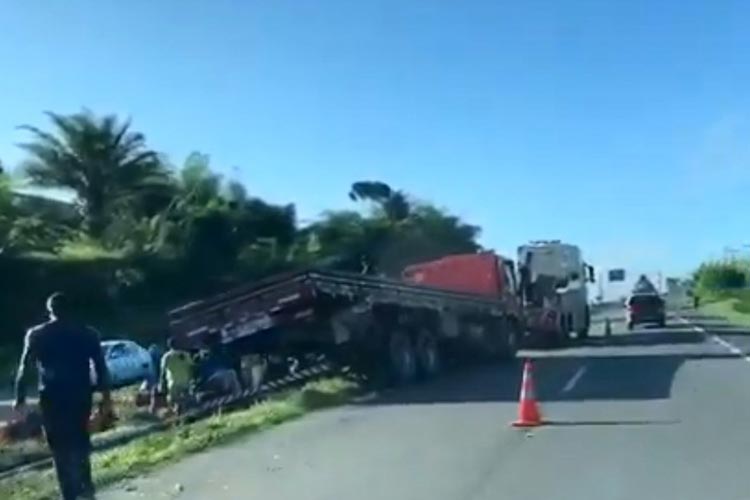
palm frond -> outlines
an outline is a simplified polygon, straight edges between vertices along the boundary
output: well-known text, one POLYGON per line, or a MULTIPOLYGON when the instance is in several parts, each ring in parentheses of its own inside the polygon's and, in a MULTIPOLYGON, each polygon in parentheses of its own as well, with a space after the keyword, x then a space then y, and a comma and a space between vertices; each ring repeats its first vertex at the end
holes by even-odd
POLYGON ((111 215, 110 206, 138 198, 138 190, 146 186, 155 186, 160 178, 168 177, 166 170, 162 168, 157 153, 147 148, 143 134, 131 131, 129 119, 121 123, 115 115, 106 115, 100 118, 86 109, 76 114, 65 115, 49 112, 45 113, 52 124, 53 131, 45 131, 33 126, 25 125, 20 128, 31 135, 30 141, 17 145, 30 156, 24 167, 27 177, 34 183, 39 185, 71 188, 77 193, 77 197, 97 232, 111 215))

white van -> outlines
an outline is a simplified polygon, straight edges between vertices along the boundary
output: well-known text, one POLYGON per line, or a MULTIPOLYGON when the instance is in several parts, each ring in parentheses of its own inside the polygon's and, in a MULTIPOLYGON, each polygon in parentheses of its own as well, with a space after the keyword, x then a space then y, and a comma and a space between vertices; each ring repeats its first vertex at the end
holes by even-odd
POLYGON ((575 245, 564 243, 558 240, 550 241, 534 241, 518 248, 518 260, 519 266, 526 266, 529 274, 528 278, 531 283, 535 282, 540 275, 554 278, 557 284, 556 289, 560 299, 560 326, 563 332, 571 333, 576 332, 579 338, 587 338, 591 322, 587 283, 594 282, 593 268, 584 262, 580 248, 575 245))

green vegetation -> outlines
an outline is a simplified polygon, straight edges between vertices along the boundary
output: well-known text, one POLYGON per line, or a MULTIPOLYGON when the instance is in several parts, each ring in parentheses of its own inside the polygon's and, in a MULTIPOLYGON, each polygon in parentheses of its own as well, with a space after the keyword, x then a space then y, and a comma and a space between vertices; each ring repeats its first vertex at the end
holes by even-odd
POLYGON ((745 326, 750 326, 750 290, 727 290, 722 292, 713 294, 706 297, 700 308, 701 312, 709 315, 722 317, 734 324, 745 326))
MULTIPOLYGON (((113 391, 112 398, 117 421, 115 427, 95 434, 92 439, 95 446, 106 446, 112 443, 127 440, 129 436, 133 436, 145 431, 149 427, 155 424, 160 424, 161 420, 155 415, 149 413, 147 409, 137 407, 135 401, 137 387, 129 387, 113 391)), ((50 453, 45 441, 41 435, 39 438, 19 441, 0 442, 0 469, 5 469, 33 461, 49 457, 50 453)))
MULTIPOLYGON (((274 426, 299 417, 311 411, 345 403, 358 392, 359 388, 354 382, 339 378, 332 378, 309 383, 300 390, 292 391, 250 408, 232 413, 215 416, 209 419, 163 431, 134 441, 122 447, 96 455, 93 463, 96 484, 100 487, 151 471, 160 466, 174 462, 186 456, 274 426)), ((56 498, 56 487, 52 471, 30 473, 0 483, 0 498, 11 500, 46 500, 56 498)))
POLYGON ((702 264, 695 273, 694 278, 695 286, 698 293, 710 296, 729 290, 738 290, 746 287, 750 270, 748 262, 740 260, 733 260, 729 261, 715 261, 702 264))
POLYGON ((741 325, 750 325, 750 291, 747 287, 749 281, 750 263, 745 260, 736 260, 715 261, 702 264, 694 274, 695 292, 700 298, 702 312, 726 318, 730 322, 741 325))
POLYGON ((479 229, 433 206, 412 200, 407 194, 378 181, 354 181, 347 196, 362 209, 325 212, 313 223, 304 227, 298 223, 294 204, 276 205, 250 194, 243 184, 218 174, 205 154, 193 153, 180 165, 174 165, 126 121, 85 111, 70 115, 48 113, 49 129, 23 125, 29 139, 19 146, 29 155, 13 176, 0 172, 0 295, 13 299, 0 302, 0 351, 6 357, 14 358, 26 327, 41 320, 41 306, 46 295, 60 288, 79 296, 91 321, 107 335, 122 335, 145 341, 165 337, 164 311, 173 306, 239 283, 246 283, 277 272, 312 266, 327 266, 338 269, 360 271, 365 261, 372 272, 398 276, 404 265, 450 253, 477 251, 479 229), (54 188, 69 193, 70 203, 29 193, 28 188, 54 188))

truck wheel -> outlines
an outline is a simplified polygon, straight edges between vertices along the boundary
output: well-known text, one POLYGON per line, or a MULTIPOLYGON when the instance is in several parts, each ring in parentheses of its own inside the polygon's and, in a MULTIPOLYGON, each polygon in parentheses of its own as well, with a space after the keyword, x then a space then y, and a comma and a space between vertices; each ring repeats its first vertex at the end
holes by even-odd
POLYGON ((390 367, 390 371, 393 381, 398 385, 411 383, 416 378, 417 370, 417 366, 415 353, 410 336, 402 331, 396 331, 390 335, 388 351, 390 367))
POLYGON ((439 343, 437 337, 429 331, 424 329, 419 332, 416 341, 416 361, 421 375, 426 378, 431 378, 438 375, 442 368, 442 363, 439 343))
POLYGON ((514 359, 518 350, 522 333, 517 321, 511 318, 507 323, 500 347, 499 352, 499 359, 506 360, 514 359))
POLYGON ((553 341, 553 347, 563 347, 566 345, 569 338, 569 333, 567 317, 566 315, 561 315, 559 319, 559 324, 554 336, 553 341))

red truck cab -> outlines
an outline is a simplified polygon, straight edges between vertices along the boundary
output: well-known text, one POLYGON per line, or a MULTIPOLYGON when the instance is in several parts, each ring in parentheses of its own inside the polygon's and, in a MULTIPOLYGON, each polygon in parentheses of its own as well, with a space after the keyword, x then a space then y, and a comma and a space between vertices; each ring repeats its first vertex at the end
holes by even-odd
POLYGON ((507 314, 515 318, 530 335, 539 336, 545 342, 557 343, 563 336, 560 325, 559 314, 559 297, 552 292, 546 301, 541 298, 538 302, 527 300, 525 304, 520 291, 521 284, 517 280, 515 267, 512 261, 504 258, 492 252, 484 252, 475 254, 452 255, 433 261, 411 265, 402 272, 402 278, 408 282, 420 285, 463 293, 469 293, 502 301, 506 306, 507 314))
POLYGON ((463 293, 469 293, 487 297, 515 301, 517 296, 517 285, 513 263, 492 252, 484 252, 475 254, 452 255, 436 260, 412 265, 405 268, 401 277, 407 282, 424 286, 463 293))

